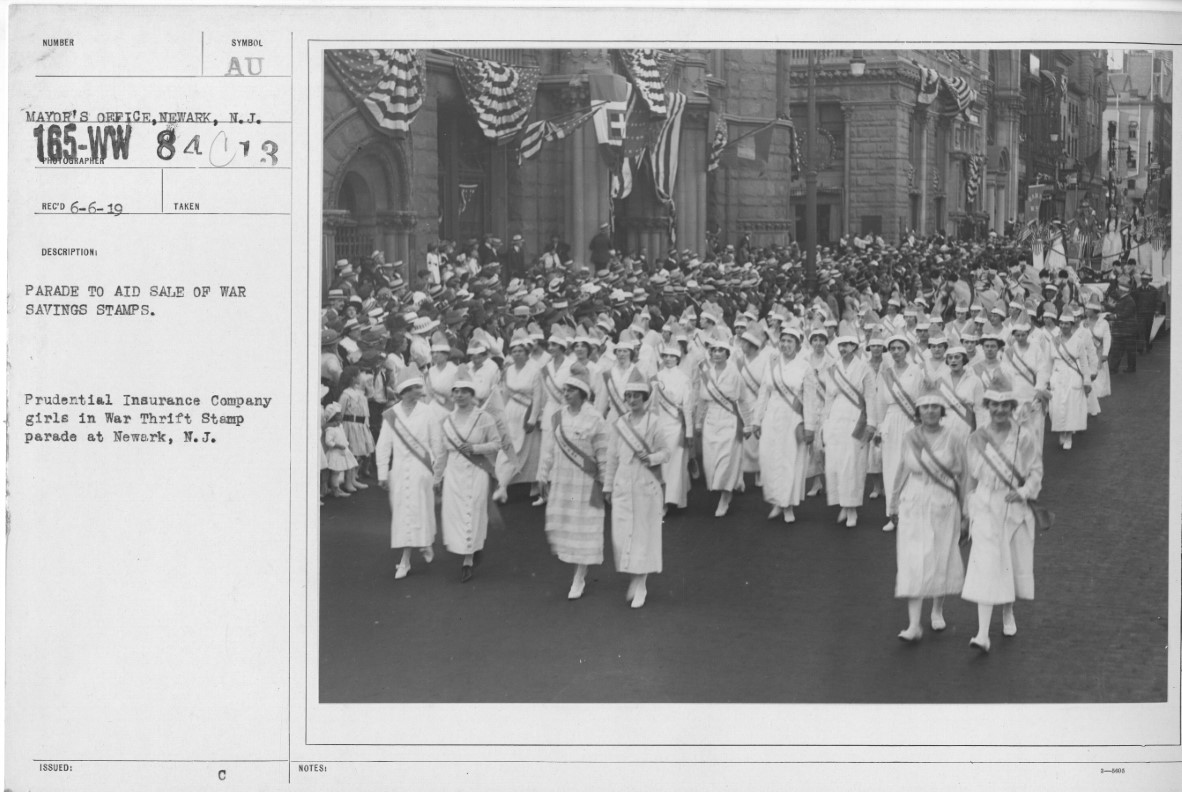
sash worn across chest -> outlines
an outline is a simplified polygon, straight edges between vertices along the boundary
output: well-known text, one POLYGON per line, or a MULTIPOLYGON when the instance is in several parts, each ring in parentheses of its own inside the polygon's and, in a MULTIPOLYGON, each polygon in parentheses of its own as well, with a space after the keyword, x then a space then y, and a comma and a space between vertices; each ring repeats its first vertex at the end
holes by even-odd
POLYGON ((994 439, 984 432, 980 432, 972 435, 978 451, 986 463, 993 471, 1000 481, 1011 489, 1015 491, 1025 483, 1025 478, 1011 460, 1007 459, 1001 448, 994 439))
POLYGON ((883 378, 894 402, 908 417, 914 423, 919 423, 916 414, 916 404, 898 378, 893 368, 888 366, 884 371, 883 378))
POLYGON ((794 411, 803 416, 803 405, 799 395, 792 389, 782 377, 782 373, 779 366, 774 366, 770 373, 771 381, 777 393, 794 411))
POLYGON ((859 410, 859 416, 852 434, 855 439, 859 440, 863 439, 867 423, 867 415, 866 402, 864 396, 842 371, 840 364, 834 364, 832 368, 833 380, 838 392, 859 410))
POLYGON ((736 420, 736 439, 743 439, 743 420, 736 402, 724 394, 714 375, 704 363, 702 366, 703 382, 710 398, 733 414, 736 420))
MULTIPOLYGON (((449 415, 443 425, 444 434, 452 450, 462 455, 465 459, 488 475, 493 487, 497 482, 494 466, 487 456, 461 451, 460 447, 467 442, 467 438, 463 436, 454 421, 454 416, 449 415)), ((473 428, 479 420, 479 414, 473 422, 473 428)))
POLYGON ((1015 370, 1033 387, 1036 383, 1036 374, 1034 370, 1024 358, 1016 352, 1015 348, 1011 346, 1006 350, 1007 358, 1015 370))
MULTIPOLYGON (((631 449, 638 459, 644 456, 652 455, 653 451, 642 435, 632 424, 627 415, 623 415, 615 422, 620 435, 627 446, 631 449)), ((645 465, 660 481, 660 465, 645 465)), ((646 432, 649 427, 650 418, 646 414, 644 424, 646 432)))
POLYGON ((549 396, 559 404, 562 404, 562 391, 555 380, 554 374, 551 371, 551 366, 547 365, 543 367, 543 384, 549 396))
POLYGON ((603 378, 611 407, 615 410, 618 415, 622 415, 626 414, 622 396, 611 375, 611 369, 603 372, 603 378))
POLYGON ((434 471, 430 460, 430 456, 426 448, 413 434, 398 415, 397 411, 392 408, 384 413, 383 418, 391 428, 396 437, 400 440, 409 453, 423 465, 429 473, 434 471))
POLYGON ((950 409, 962 420, 968 425, 970 430, 975 429, 975 413, 972 408, 959 398, 954 388, 947 383, 944 379, 937 380, 938 385, 938 389, 947 402, 950 409))
POLYGON ((738 368, 744 384, 748 389, 754 393, 758 393, 760 383, 756 378, 749 365, 741 354, 737 360, 738 368))
POLYGON ((1066 364, 1077 374, 1081 377, 1081 380, 1086 380, 1078 360, 1070 351, 1061 337, 1056 337, 1054 341, 1057 351, 1066 364))
POLYGON ((960 501, 960 492, 958 479, 951 469, 938 458, 920 429, 915 429, 911 435, 911 444, 914 455, 917 462, 926 475, 939 485, 947 490, 960 501))
POLYGON ((592 479, 592 489, 589 502, 593 507, 602 508, 604 504, 601 476, 597 460, 577 446, 569 437, 562 422, 562 410, 554 414, 552 421, 554 439, 557 446, 569 460, 585 474, 592 479))
POLYGON ((681 429, 679 433, 679 445, 685 446, 686 422, 685 416, 683 411, 673 400, 667 392, 664 385, 659 379, 654 380, 654 390, 657 395, 657 406, 672 418, 676 420, 680 423, 681 429))

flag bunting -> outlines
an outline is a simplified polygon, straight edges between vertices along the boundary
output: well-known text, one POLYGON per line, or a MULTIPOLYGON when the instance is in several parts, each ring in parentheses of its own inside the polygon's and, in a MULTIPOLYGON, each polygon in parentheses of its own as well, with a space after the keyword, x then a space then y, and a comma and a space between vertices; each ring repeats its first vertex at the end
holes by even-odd
POLYGON ((518 165, 536 155, 542 148, 543 144, 563 139, 584 123, 591 119, 595 111, 593 107, 564 114, 553 119, 536 121, 526 127, 519 145, 518 156, 518 165))
POLYGON ((966 184, 966 191, 967 201, 971 204, 975 199, 977 195, 982 167, 982 158, 979 156, 974 156, 968 161, 969 175, 966 184))
POLYGON ((535 101, 540 70, 537 66, 515 67, 492 61, 456 56, 455 69, 466 98, 486 138, 501 144, 508 142, 522 129, 535 101))
POLYGON ((672 69, 674 59, 671 53, 653 49, 619 50, 620 57, 634 85, 652 113, 659 116, 666 116, 667 108, 665 86, 672 69))
POLYGON ((402 135, 408 131, 423 103, 425 71, 418 50, 359 49, 355 50, 328 50, 326 60, 354 102, 367 112, 369 120, 382 130, 402 135))
POLYGON ((941 80, 944 85, 952 95, 960 113, 966 113, 970 105, 976 98, 977 92, 970 87, 967 81, 963 78, 954 76, 950 77, 941 76, 941 80))

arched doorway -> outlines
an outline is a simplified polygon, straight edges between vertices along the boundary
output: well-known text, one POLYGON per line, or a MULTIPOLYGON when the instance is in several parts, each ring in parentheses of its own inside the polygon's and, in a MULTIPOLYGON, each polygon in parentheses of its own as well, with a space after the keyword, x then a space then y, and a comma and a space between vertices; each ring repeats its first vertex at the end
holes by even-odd
MULTIPOLYGON (((347 259, 355 266, 376 251, 381 251, 388 263, 403 262, 402 274, 409 279, 410 252, 413 248, 412 235, 416 217, 408 209, 407 169, 401 141, 376 136, 365 130, 368 141, 355 148, 353 155, 333 165, 326 154, 333 148, 326 144, 325 173, 331 175, 326 185, 323 214, 324 288, 328 288, 334 275, 333 266, 338 259, 347 259)), ((355 116, 352 123, 346 123, 329 135, 348 137, 352 125, 365 123, 355 116)))

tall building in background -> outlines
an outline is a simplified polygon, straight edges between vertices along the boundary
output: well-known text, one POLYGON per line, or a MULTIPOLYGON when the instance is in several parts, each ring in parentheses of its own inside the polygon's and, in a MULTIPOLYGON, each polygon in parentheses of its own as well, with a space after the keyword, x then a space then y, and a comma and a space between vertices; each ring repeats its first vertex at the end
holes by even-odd
POLYGON ((1169 211, 1169 190, 1162 187, 1172 165, 1172 53, 1167 51, 1125 50, 1121 70, 1107 75, 1107 105, 1103 119, 1106 152, 1105 173, 1110 188, 1108 198, 1110 203, 1126 211, 1134 207, 1153 214, 1169 211))

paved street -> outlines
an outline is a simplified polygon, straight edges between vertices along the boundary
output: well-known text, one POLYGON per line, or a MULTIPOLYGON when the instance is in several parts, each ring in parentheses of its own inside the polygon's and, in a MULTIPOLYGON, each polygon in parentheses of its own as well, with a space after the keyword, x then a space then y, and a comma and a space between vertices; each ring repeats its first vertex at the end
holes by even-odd
POLYGON ((985 657, 967 647, 976 626, 976 605, 951 597, 946 606, 947 630, 909 646, 895 637, 906 624, 906 602, 894 599, 895 535, 882 533, 883 500, 869 501, 854 531, 833 524, 837 510, 812 497, 798 509, 796 526, 764 521, 768 508, 750 484, 723 520, 712 517, 714 503, 702 489, 693 491, 689 510, 665 522, 663 574, 650 576, 646 607, 633 611, 624 600, 627 578, 613 571, 609 546, 604 565, 592 569, 583 599, 566 600, 572 569, 551 556, 544 534, 542 510, 531 508, 523 488, 513 488, 503 530, 493 530, 474 581, 461 585, 459 559, 441 549, 428 567, 416 552, 411 576, 395 582, 386 494, 376 486, 345 501, 328 500, 322 511, 320 653, 321 702, 1152 702, 1165 700, 1167 679, 1168 463, 1169 344, 1162 339, 1133 374, 1114 375, 1114 392, 1069 453, 1061 451, 1048 432, 1042 502, 1058 514, 1057 525, 1036 540, 1036 601, 1017 604, 1018 636, 1002 638, 999 607, 994 613, 993 651, 985 657))

